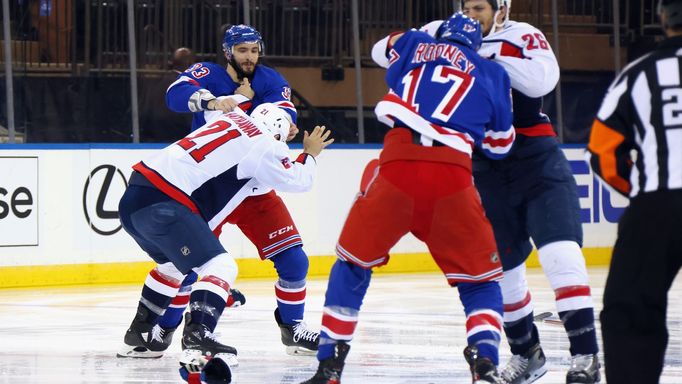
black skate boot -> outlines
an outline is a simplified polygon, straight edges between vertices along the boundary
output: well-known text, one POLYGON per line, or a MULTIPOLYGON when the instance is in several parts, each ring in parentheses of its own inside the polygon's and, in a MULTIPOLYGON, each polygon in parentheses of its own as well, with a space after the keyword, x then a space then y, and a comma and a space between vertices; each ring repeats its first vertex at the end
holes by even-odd
POLYGON ((341 377, 346 357, 350 349, 349 345, 342 341, 338 341, 334 347, 334 355, 331 357, 320 362, 316 374, 308 380, 301 383, 302 384, 341 384, 341 377))
POLYGON ((488 383, 501 384, 510 384, 498 373, 497 368, 489 358, 481 357, 479 356, 477 347, 473 346, 467 346, 464 350, 464 356, 468 364, 469 364, 472 377, 473 384, 484 384, 488 383))
POLYGON ((315 355, 318 349, 319 337, 319 333, 308 329, 306 323, 302 321, 297 321, 294 325, 283 324, 278 308, 274 313, 276 321, 281 330, 281 341, 286 347, 286 353, 292 355, 315 355))
POLYGON ((136 315, 126 333, 124 337, 124 347, 117 353, 117 357, 146 358, 160 358, 171 343, 173 333, 176 329, 169 329, 163 328, 156 324, 149 323, 147 320, 149 316, 149 310, 139 303, 136 315))
POLYGON ((237 354, 237 350, 233 347, 219 343, 214 334, 202 324, 192 322, 191 313, 185 313, 185 325, 183 331, 182 343, 183 353, 187 350, 195 350, 200 351, 201 355, 209 359, 219 354, 225 360, 230 362, 230 366, 235 367, 237 366, 236 358, 237 354))

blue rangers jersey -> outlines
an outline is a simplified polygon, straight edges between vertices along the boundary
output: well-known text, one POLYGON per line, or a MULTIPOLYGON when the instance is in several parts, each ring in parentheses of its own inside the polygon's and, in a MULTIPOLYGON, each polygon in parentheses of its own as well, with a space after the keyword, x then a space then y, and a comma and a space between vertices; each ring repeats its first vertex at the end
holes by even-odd
MULTIPOLYGON (((223 66, 210 62, 200 62, 193 65, 178 76, 177 80, 168 87, 166 94, 166 105, 175 112, 193 112, 192 132, 205 124, 207 120, 204 115, 205 111, 202 107, 202 101, 207 101, 222 96, 232 95, 240 84, 233 81, 223 66)), ((291 101, 291 88, 284 78, 275 70, 262 64, 258 64, 250 81, 255 94, 247 111, 250 113, 251 106, 255 107, 263 103, 272 103, 285 110, 292 117, 292 121, 295 125, 297 116, 295 106, 291 101)))
POLYGON ((471 156, 474 145, 480 147, 489 158, 500 158, 506 156, 512 146, 515 136, 512 120, 510 85, 509 77, 501 66, 483 58, 470 48, 444 40, 436 40, 427 33, 413 30, 407 32, 396 41, 394 46, 390 46, 390 35, 375 45, 372 55, 377 63, 387 68, 386 79, 390 92, 377 105, 375 111, 380 120, 392 126, 396 120, 422 134, 422 143, 427 145, 429 140, 436 140, 471 156))

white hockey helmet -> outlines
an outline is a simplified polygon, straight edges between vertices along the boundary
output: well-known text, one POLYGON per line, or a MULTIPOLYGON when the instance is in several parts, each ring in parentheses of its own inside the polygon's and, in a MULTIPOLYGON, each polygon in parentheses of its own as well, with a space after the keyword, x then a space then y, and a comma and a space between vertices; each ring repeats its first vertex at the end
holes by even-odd
POLYGON ((290 115, 274 104, 270 103, 264 103, 259 105, 251 112, 250 116, 263 128, 267 130, 270 134, 281 142, 285 142, 289 134, 291 125, 292 123, 290 115), (280 138, 276 138, 278 134, 280 138))

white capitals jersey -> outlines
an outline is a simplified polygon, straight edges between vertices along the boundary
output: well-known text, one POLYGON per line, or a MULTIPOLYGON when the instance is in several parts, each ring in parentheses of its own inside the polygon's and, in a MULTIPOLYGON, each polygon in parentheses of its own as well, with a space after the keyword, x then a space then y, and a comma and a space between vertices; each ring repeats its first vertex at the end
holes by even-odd
POLYGON ((202 216, 212 230, 219 226, 232 211, 248 196, 267 192, 271 188, 286 192, 305 192, 312 188, 315 170, 315 160, 304 152, 293 162, 289 157, 289 148, 285 143, 278 141, 266 130, 259 127, 256 122, 238 108, 233 112, 222 114, 202 127, 137 164, 133 168, 144 175, 155 186, 169 196, 202 216))
POLYGON ((559 67, 555 56, 550 45, 541 31, 529 24, 521 22, 507 21, 502 29, 485 37, 478 52, 481 56, 490 58, 504 67, 510 77, 512 88, 529 97, 541 97, 552 91, 558 82, 559 78, 559 67))
POLYGON ((529 136, 555 136, 550 120, 542 111, 542 97, 552 92, 559 80, 560 73, 558 63, 550 45, 541 31, 529 24, 521 22, 506 21, 502 29, 485 37, 478 52, 481 56, 489 58, 502 66, 508 74, 511 82, 514 118, 513 124, 519 134, 529 136))

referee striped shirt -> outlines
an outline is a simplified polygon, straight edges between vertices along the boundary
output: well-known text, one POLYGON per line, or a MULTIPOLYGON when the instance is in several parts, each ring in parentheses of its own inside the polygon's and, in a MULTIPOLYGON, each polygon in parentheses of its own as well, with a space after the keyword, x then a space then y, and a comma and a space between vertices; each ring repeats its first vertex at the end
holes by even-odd
POLYGON ((588 161, 597 175, 622 194, 634 197, 641 193, 682 188, 682 35, 665 39, 656 50, 629 64, 617 77, 607 92, 593 125, 587 150, 588 161))

